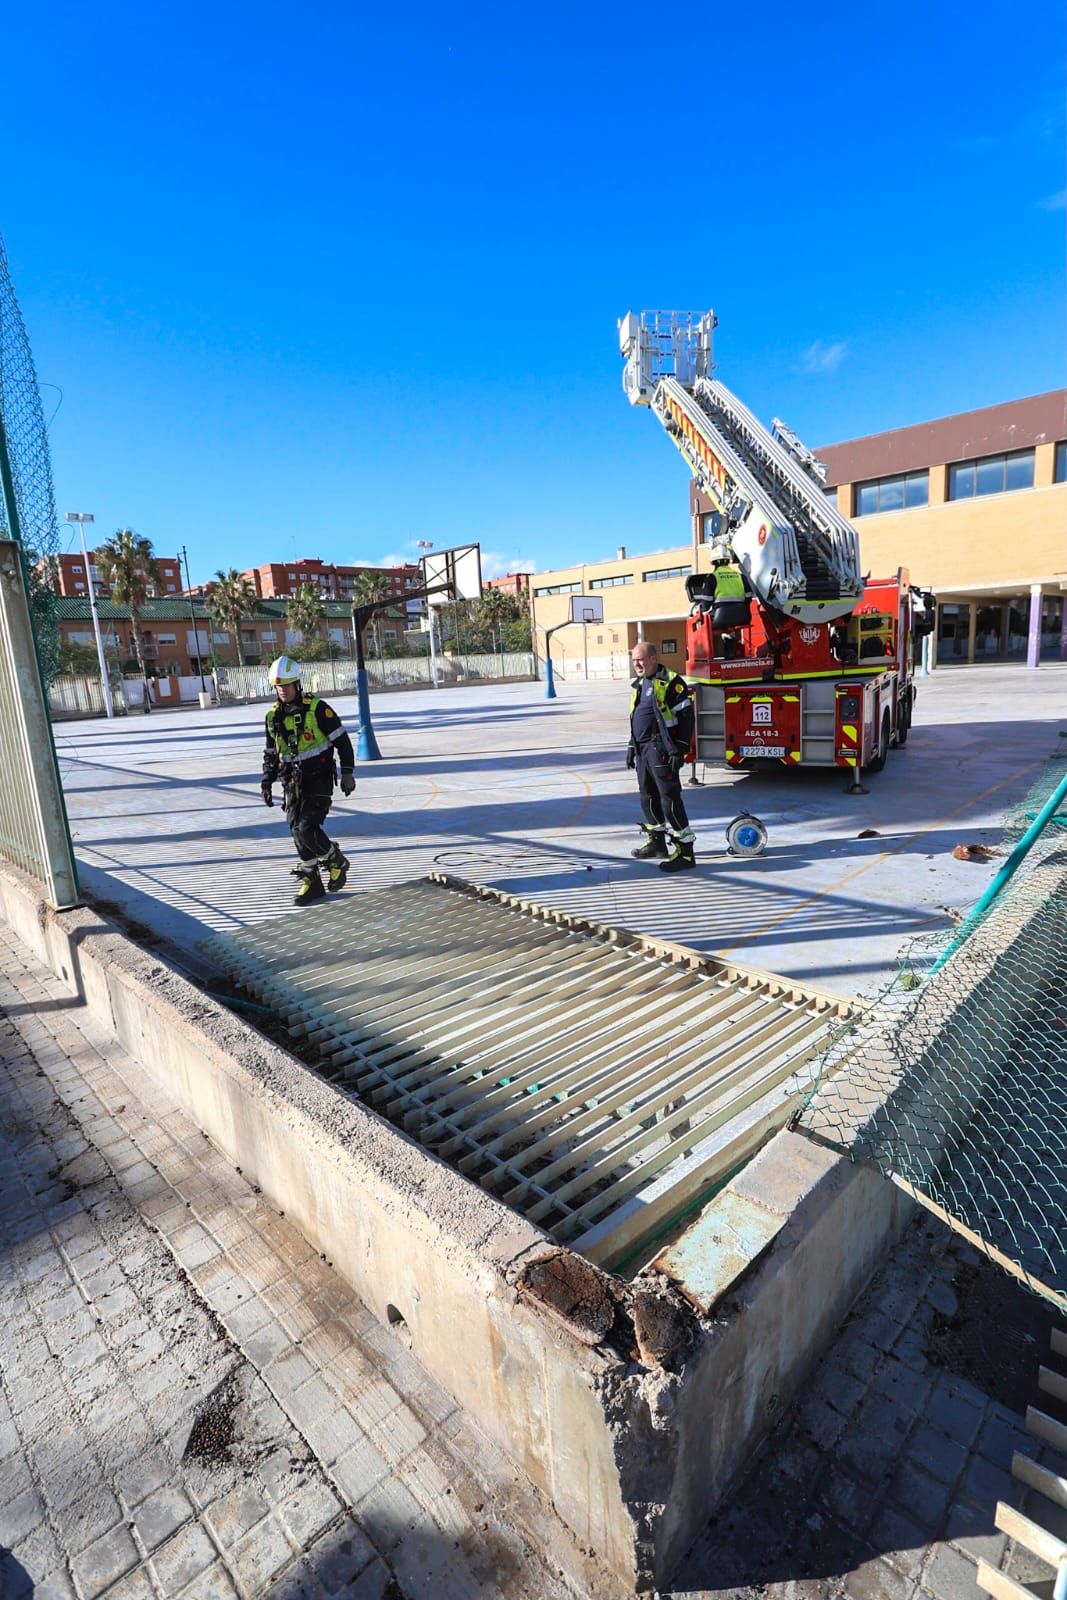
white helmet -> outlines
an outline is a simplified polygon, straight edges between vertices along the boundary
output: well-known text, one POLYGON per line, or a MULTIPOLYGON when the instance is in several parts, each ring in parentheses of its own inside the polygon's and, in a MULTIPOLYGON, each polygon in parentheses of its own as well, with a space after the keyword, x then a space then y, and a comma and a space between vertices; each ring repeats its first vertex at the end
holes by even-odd
POLYGON ((287 655, 283 655, 274 660, 268 671, 268 681, 274 686, 299 682, 301 675, 300 665, 287 655))

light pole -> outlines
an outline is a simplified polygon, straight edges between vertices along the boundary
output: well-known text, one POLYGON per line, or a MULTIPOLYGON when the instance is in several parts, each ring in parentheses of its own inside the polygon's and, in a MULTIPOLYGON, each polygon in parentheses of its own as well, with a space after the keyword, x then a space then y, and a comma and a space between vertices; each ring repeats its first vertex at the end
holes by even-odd
MULTIPOLYGON (((435 609, 428 597, 426 602, 429 625, 430 653, 432 686, 436 689, 439 684, 435 637, 435 609)), ((424 551, 429 551, 433 549, 433 541, 416 540, 417 547, 424 551)), ((423 583, 426 588, 425 554, 421 559, 423 571, 423 583)))
POLYGON ((67 512, 64 519, 79 525, 82 549, 84 558, 94 632, 101 678, 102 691, 107 717, 114 718, 114 710, 99 617, 95 581, 89 559, 84 530, 85 523, 93 523, 95 519, 94 514, 67 512))
POLYGON ((181 551, 185 566, 187 585, 187 594, 189 601, 190 615, 201 684, 201 692, 206 694, 206 685, 203 670, 202 656, 199 643, 199 631, 197 627, 193 598, 191 592, 191 584, 186 546, 182 545, 181 551))

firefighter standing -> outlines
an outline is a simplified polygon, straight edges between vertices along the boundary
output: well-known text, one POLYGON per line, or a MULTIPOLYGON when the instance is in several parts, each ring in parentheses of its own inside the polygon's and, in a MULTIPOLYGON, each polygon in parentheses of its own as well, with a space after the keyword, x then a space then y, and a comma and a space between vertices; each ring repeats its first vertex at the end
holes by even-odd
POLYGON ((265 805, 273 807, 273 782, 281 775, 286 814, 300 861, 294 873, 300 880, 293 902, 300 906, 344 888, 350 863, 324 833, 322 825, 331 806, 335 777, 335 751, 340 765, 340 789, 346 797, 355 789, 353 745, 335 711, 326 702, 314 697, 305 700, 301 689, 299 664, 283 655, 272 663, 267 677, 276 690, 277 702, 265 716, 266 744, 263 758, 261 792, 265 805), (327 881, 324 888, 320 869, 326 873, 327 881))
POLYGON ((659 663, 655 646, 642 640, 632 650, 632 663, 636 674, 632 683, 630 737, 626 766, 636 770, 645 823, 646 841, 630 853, 639 860, 660 858, 660 871, 675 872, 695 867, 694 836, 685 811, 679 778, 680 769, 689 748, 694 726, 694 709, 686 681, 659 663))

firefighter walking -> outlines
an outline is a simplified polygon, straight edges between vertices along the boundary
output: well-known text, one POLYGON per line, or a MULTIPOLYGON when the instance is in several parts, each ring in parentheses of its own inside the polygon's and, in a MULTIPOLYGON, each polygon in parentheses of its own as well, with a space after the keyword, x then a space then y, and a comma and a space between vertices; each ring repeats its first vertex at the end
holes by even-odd
POLYGON ((658 858, 661 872, 677 872, 695 867, 694 835, 683 803, 679 775, 691 741, 694 725, 694 711, 689 688, 681 677, 659 662, 655 646, 642 640, 635 645, 631 657, 635 675, 631 686, 630 731, 627 766, 636 771, 644 818, 645 842, 630 853, 639 860, 658 858))
POLYGON ((285 811, 300 861, 294 872, 300 881, 293 902, 300 907, 344 888, 350 863, 323 831, 323 823, 331 807, 335 780, 335 755, 340 768, 340 791, 348 797, 355 789, 353 745, 336 712, 325 700, 303 697, 299 665, 286 655, 274 660, 267 674, 278 699, 265 718, 266 742, 262 766, 261 795, 266 806, 274 806, 273 783, 281 776, 285 811))

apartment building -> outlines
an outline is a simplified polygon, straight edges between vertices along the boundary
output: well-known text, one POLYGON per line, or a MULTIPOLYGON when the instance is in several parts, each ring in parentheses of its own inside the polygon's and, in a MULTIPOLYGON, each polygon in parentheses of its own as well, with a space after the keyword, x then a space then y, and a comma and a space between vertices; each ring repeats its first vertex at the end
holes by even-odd
POLYGON ((326 598, 351 600, 354 595, 358 578, 364 573, 381 574, 390 582, 392 594, 399 600, 404 600, 410 592, 422 586, 421 570, 416 564, 388 567, 327 563, 318 558, 300 558, 287 563, 270 562, 241 573, 251 583, 257 595, 267 598, 283 598, 295 594, 304 583, 310 583, 326 598))
MULTIPOLYGON (((864 572, 879 576, 907 568, 914 583, 932 587, 938 599, 937 660, 946 664, 1067 658, 1067 389, 1060 390, 819 448, 816 453, 828 468, 827 492, 858 529, 864 572)), ((589 676, 619 675, 621 661, 638 638, 650 639, 668 661, 684 661, 685 578, 691 571, 708 570, 711 503, 689 483, 689 541, 656 553, 631 558, 623 548, 613 558, 535 574, 531 590, 537 638, 567 619, 572 593, 599 594, 604 603, 604 624, 570 625, 552 640, 553 659, 589 676)))
MULTIPOLYGON (((214 659, 221 665, 267 665, 277 654, 292 653, 299 659, 302 636, 287 625, 285 600, 260 600, 253 615, 243 621, 238 631, 216 627, 203 600, 188 597, 178 601, 150 600, 139 613, 147 669, 155 675, 196 675, 214 659)), ((108 600, 99 600, 98 609, 106 654, 121 669, 134 670, 135 653, 129 608, 108 600)), ((71 644, 94 646, 95 640, 89 598, 70 597, 59 600, 58 617, 62 640, 71 644)), ((335 647, 346 655, 353 650, 351 608, 347 601, 324 601, 326 634, 335 647)), ((407 621, 403 607, 399 605, 381 616, 381 635, 384 646, 402 645, 407 621)), ((364 629, 364 651, 373 653, 375 638, 374 623, 364 629)))
MULTIPOLYGON (((102 580, 94 562, 95 552, 90 552, 88 563, 81 552, 61 555, 56 558, 56 587, 60 596, 73 598, 90 595, 90 582, 95 582, 97 596, 110 597, 112 587, 102 580)), ((183 583, 180 559, 156 555, 155 561, 160 575, 160 582, 152 586, 160 597, 183 594, 183 583)))
POLYGON ((485 580, 483 586, 485 590, 497 590, 510 596, 519 597, 529 595, 533 575, 527 571, 521 571, 507 574, 499 577, 485 580))

